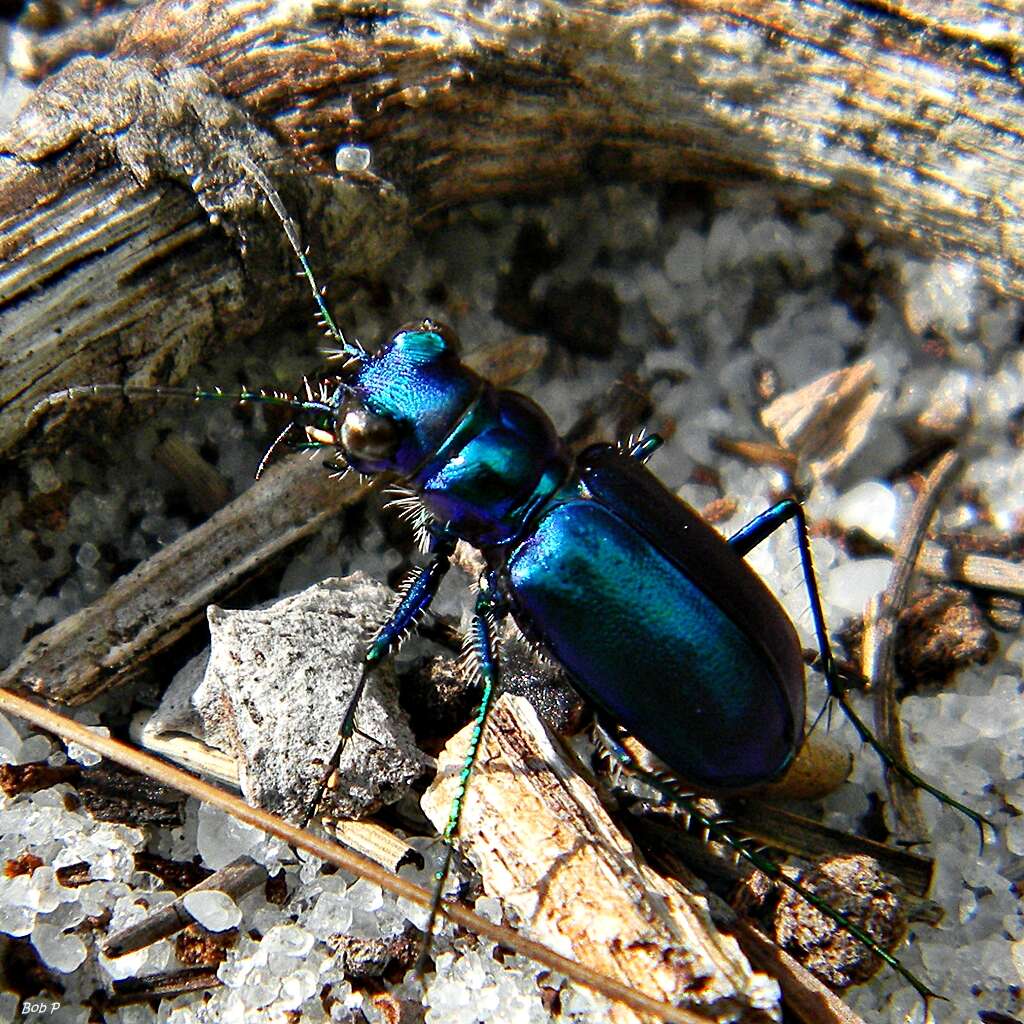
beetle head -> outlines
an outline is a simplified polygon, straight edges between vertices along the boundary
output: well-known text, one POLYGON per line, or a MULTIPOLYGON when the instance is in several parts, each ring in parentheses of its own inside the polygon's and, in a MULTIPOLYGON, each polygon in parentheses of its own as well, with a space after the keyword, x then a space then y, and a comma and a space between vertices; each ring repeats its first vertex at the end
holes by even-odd
POLYGON ((390 471, 409 477, 433 457, 482 387, 484 381, 460 362, 455 334, 446 325, 427 319, 402 326, 377 352, 358 361, 337 389, 334 401, 336 410, 332 432, 320 432, 316 440, 332 439, 349 465, 364 475, 390 471))

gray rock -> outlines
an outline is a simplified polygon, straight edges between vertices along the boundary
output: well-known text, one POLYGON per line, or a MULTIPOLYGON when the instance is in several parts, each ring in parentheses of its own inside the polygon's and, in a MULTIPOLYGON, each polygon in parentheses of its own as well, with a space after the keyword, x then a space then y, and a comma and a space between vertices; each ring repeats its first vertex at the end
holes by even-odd
MULTIPOLYGON (((361 673, 361 659, 368 636, 385 620, 396 600, 392 591, 359 572, 344 579, 329 579, 262 609, 233 611, 210 606, 211 651, 205 677, 192 695, 192 704, 203 723, 205 741, 230 753, 238 760, 241 790, 247 800, 296 822, 305 818, 337 746, 342 718, 361 673)), ((431 761, 418 750, 398 704, 393 666, 387 664, 375 671, 368 682, 356 716, 357 732, 346 745, 338 770, 339 786, 327 794, 325 812, 338 817, 361 817, 400 797, 431 761)))
POLYGON ((203 722, 193 703, 193 696, 206 674, 210 653, 208 648, 189 660, 175 675, 161 697, 159 706, 148 719, 146 725, 148 730, 158 735, 169 733, 183 733, 201 740, 206 739, 203 722))

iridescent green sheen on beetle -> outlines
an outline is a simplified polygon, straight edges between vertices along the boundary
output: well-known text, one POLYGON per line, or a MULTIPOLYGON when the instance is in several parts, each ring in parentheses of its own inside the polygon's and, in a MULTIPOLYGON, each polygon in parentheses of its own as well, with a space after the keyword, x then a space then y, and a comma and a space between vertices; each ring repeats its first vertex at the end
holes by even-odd
MULTIPOLYGON (((980 816, 922 780, 885 750, 849 704, 835 667, 822 612, 803 510, 793 498, 781 501, 726 540, 653 476, 644 464, 662 442, 654 435, 628 446, 597 444, 572 458, 545 413, 528 398, 490 385, 459 361, 451 329, 428 319, 401 328, 374 354, 359 354, 349 370, 320 390, 331 395, 314 435, 320 443, 335 444, 339 460, 365 475, 388 471, 401 477, 420 510, 420 524, 431 556, 371 645, 366 669, 396 647, 432 603, 459 539, 478 548, 486 559, 469 638, 483 686, 483 699, 444 836, 454 836, 488 705, 498 685, 497 623, 510 614, 524 635, 563 666, 597 711, 601 733, 613 755, 703 822, 709 831, 767 874, 793 889, 884 959, 925 997, 931 991, 872 938, 708 817, 661 775, 642 771, 613 736, 622 727, 662 761, 674 778, 707 793, 734 794, 774 780, 790 766, 804 738, 804 665, 798 636, 780 605, 744 560, 748 552, 784 523, 793 520, 823 669, 830 694, 888 766, 982 824, 980 816)), ((360 686, 345 719, 350 734, 360 686)))

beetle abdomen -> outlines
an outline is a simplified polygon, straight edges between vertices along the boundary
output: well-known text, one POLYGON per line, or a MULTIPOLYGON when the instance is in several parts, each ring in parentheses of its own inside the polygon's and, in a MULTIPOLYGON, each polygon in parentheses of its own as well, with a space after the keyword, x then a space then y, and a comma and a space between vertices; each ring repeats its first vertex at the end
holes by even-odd
POLYGON ((581 691, 690 783, 714 789, 738 789, 771 779, 786 767, 794 755, 802 730, 803 700, 797 708, 762 650, 678 567, 633 526, 597 500, 582 497, 557 506, 543 516, 533 532, 509 554, 508 565, 513 613, 525 632, 542 642, 573 676, 581 691))

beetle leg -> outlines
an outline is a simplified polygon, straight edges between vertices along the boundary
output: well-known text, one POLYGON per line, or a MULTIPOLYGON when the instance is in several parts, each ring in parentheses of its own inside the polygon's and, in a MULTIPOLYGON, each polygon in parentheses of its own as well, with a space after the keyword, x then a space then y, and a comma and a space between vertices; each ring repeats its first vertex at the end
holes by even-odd
POLYGON ((807 533, 801 506, 792 498, 783 500, 757 516, 729 538, 728 543, 742 558, 791 518, 799 517, 798 532, 807 533))
POLYGON ((657 434, 649 434, 651 435, 641 436, 635 443, 631 443, 628 447, 628 453, 629 457, 637 459, 642 463, 646 463, 656 450, 662 446, 664 442, 663 438, 657 434))
POLYGON ((446 847, 442 867, 435 874, 435 885, 429 917, 424 932, 424 943, 417 966, 417 973, 421 975, 430 949, 430 945, 443 894, 444 884, 449 871, 464 800, 488 714, 499 680, 499 667, 496 650, 497 623, 507 614, 507 604, 498 594, 493 578, 485 577, 481 580, 481 589, 477 597, 468 637, 470 648, 476 656, 476 667, 482 687, 481 701, 473 723, 469 745, 465 754, 456 790, 451 803, 448 820, 441 837, 446 847))
POLYGON ((806 519, 802 506, 795 499, 789 498, 779 502, 747 524, 729 538, 728 543, 742 558, 788 520, 795 520, 800 558, 823 672, 828 689, 829 698, 837 703, 863 741, 874 750, 887 768, 969 818, 979 830, 983 845, 985 838, 984 827, 992 824, 982 815, 926 781, 901 760, 893 755, 859 716, 847 699, 847 688, 839 675, 828 637, 811 551, 806 519))
POLYGON ((599 715, 596 727, 597 739, 622 767, 656 791, 673 805, 679 808, 702 828, 707 836, 723 844, 775 882, 785 886, 800 895, 810 905, 837 924, 879 957, 910 984, 926 1002, 932 998, 942 998, 917 977, 896 957, 872 938, 867 932, 810 890, 784 872, 778 864, 759 851, 752 849, 748 840, 736 835, 719 819, 703 812, 693 796, 681 790, 669 773, 651 771, 641 766, 623 745, 614 736, 614 727, 606 724, 599 715))
POLYGON ((337 767, 347 742, 355 732, 355 715, 370 673, 383 659, 397 650, 432 603, 442 580, 450 568, 450 560, 456 541, 440 529, 432 532, 433 556, 428 564, 418 569, 407 585, 394 611, 377 631, 364 654, 361 675, 346 707, 339 732, 339 742, 327 766, 315 798, 309 805, 303 824, 307 823, 320 803, 331 776, 337 767))
POLYGON ((482 686, 481 702, 476 715, 470 739, 470 744, 465 756, 458 786, 452 802, 448 821, 442 837, 450 841, 457 831, 463 800, 477 752, 491 702, 498 683, 499 669, 496 653, 495 637, 498 619, 505 616, 505 608, 488 592, 482 591, 478 596, 470 629, 471 648, 476 657, 479 676, 482 686))
MULTIPOLYGON (((364 656, 364 675, 387 656, 396 651, 420 618, 424 615, 435 598, 441 582, 449 570, 455 545, 455 539, 438 530, 431 533, 432 558, 428 564, 416 571, 406 586, 398 604, 388 620, 380 627, 370 643, 364 656)), ((351 725, 351 714, 347 711, 344 722, 351 725)), ((349 703, 358 703, 357 698, 349 703)))

